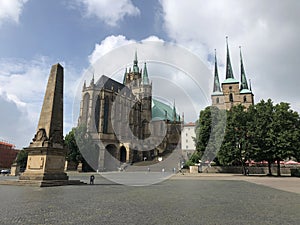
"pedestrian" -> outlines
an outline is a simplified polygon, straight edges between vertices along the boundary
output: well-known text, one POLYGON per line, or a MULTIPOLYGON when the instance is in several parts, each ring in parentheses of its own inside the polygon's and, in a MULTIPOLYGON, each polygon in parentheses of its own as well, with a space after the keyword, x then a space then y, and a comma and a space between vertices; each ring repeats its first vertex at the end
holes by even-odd
POLYGON ((90 178, 90 184, 94 184, 94 179, 95 179, 94 175, 91 175, 90 178))

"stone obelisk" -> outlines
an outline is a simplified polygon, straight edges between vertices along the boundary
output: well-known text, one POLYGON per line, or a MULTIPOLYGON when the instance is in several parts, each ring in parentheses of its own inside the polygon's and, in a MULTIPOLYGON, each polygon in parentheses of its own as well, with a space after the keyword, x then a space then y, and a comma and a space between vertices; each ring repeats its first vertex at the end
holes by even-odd
POLYGON ((59 63, 52 66, 43 103, 39 121, 36 133, 29 147, 24 149, 28 152, 27 166, 24 173, 20 176, 19 180, 41 181, 41 185, 49 183, 56 183, 58 185, 62 185, 68 181, 68 177, 64 170, 66 151, 64 147, 63 134, 63 81, 64 79, 63 68, 59 63))

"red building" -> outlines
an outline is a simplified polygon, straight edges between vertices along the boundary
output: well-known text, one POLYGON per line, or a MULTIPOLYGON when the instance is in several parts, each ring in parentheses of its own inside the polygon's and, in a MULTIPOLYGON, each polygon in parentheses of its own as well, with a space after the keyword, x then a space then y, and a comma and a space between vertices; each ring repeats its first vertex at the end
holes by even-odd
POLYGON ((2 169, 6 168, 10 168, 17 155, 19 151, 19 150, 14 149, 15 147, 15 145, 2 141, 0 141, 0 168, 2 169))

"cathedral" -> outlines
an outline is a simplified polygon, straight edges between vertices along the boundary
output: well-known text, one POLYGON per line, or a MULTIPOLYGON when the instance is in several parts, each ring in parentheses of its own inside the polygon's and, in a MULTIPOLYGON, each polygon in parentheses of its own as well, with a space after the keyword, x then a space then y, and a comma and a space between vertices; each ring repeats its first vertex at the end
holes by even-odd
POLYGON ((135 52, 133 66, 125 71, 122 84, 104 75, 96 82, 92 79, 88 87, 85 82, 82 91, 82 98, 80 106, 80 112, 78 124, 86 126, 87 130, 96 146, 98 154, 97 165, 91 165, 95 170, 104 171, 109 171, 114 170, 123 163, 130 164, 144 160, 154 160, 171 152, 180 144, 181 128, 182 123, 180 117, 176 112, 175 103, 172 107, 156 99, 152 98, 152 83, 149 78, 146 62, 141 70, 137 58, 137 52, 135 52))
POLYGON ((229 110, 232 106, 236 105, 241 104, 247 109, 249 106, 254 104, 254 97, 253 93, 251 89, 251 84, 249 81, 249 86, 247 81, 242 57, 241 48, 240 49, 240 59, 241 75, 240 82, 236 79, 234 77, 230 59, 228 42, 226 37, 227 50, 226 69, 226 78, 220 86, 218 70, 216 52, 215 55, 215 64, 214 79, 213 92, 211 96, 212 100, 212 106, 215 106, 221 109, 229 110))

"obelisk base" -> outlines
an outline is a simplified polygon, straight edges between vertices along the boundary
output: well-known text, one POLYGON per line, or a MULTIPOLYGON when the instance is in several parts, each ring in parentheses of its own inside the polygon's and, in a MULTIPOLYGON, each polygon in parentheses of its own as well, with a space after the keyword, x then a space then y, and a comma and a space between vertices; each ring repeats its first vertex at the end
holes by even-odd
POLYGON ((25 149, 28 153, 27 166, 25 172, 20 175, 19 180, 33 180, 37 181, 50 180, 54 180, 67 181, 69 176, 64 172, 65 158, 66 149, 47 147, 31 147, 26 149, 25 149))

